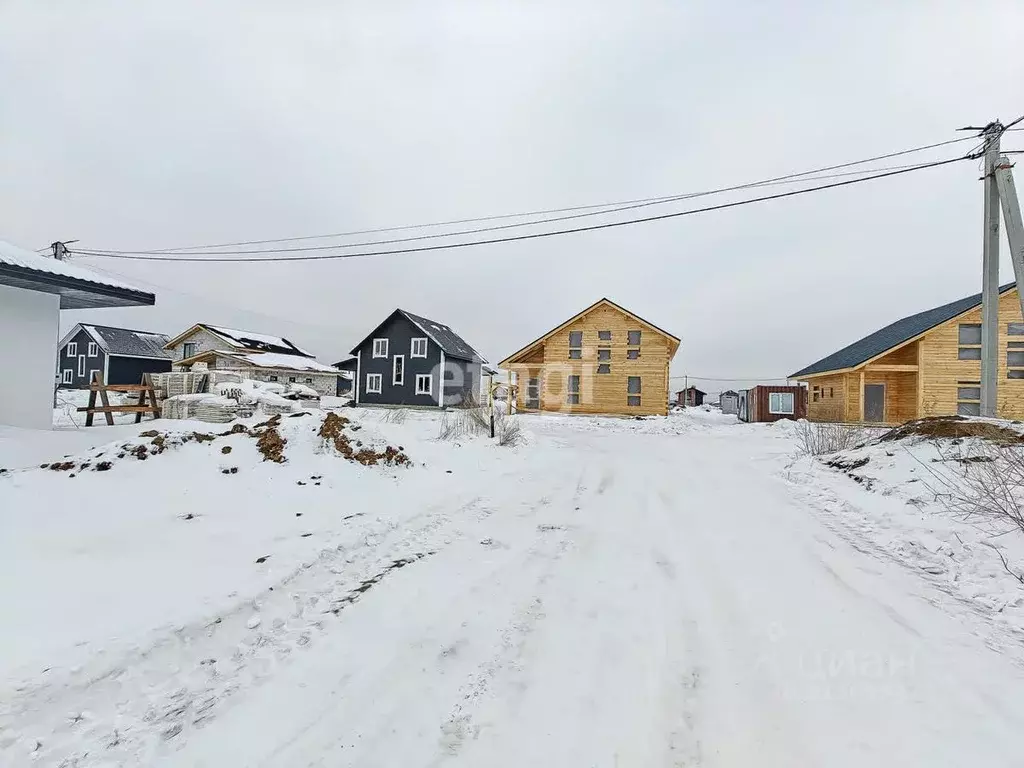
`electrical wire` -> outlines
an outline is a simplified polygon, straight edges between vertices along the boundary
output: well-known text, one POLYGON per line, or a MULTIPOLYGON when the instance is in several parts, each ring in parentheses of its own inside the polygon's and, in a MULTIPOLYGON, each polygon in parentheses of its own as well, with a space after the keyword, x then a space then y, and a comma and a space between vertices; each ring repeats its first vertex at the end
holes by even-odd
POLYGON ((334 260, 334 259, 418 253, 522 241, 602 230, 681 217, 791 197, 909 173, 962 161, 970 158, 961 156, 843 181, 704 207, 626 220, 544 232, 530 233, 490 239, 388 250, 291 256, 272 255, 268 256, 246 255, 234 258, 205 258, 194 255, 138 255, 123 253, 78 250, 68 250, 76 254, 146 261, 166 261, 200 263, 226 263, 334 260))
MULTIPOLYGON (((409 237, 351 243, 271 249, 186 252, 181 255, 215 256, 328 251, 351 248, 387 245, 492 232, 621 212, 660 204, 744 189, 775 185, 785 185, 861 175, 880 171, 908 169, 913 165, 904 165, 805 177, 797 179, 757 182, 709 191, 689 194, 670 198, 659 198, 652 202, 646 202, 604 210, 501 225, 409 237)), ((82 249, 81 254, 103 255, 115 253, 121 255, 155 255, 156 251, 104 251, 97 249, 82 249)))
MULTIPOLYGON (((818 174, 928 150, 976 138, 966 136, 898 151, 864 159, 707 191, 649 198, 471 218, 458 219, 441 222, 349 231, 340 233, 274 239, 239 241, 209 245, 145 250, 109 249, 81 249, 79 253, 101 255, 149 255, 173 253, 218 255, 298 252, 372 246, 435 238, 450 237, 601 215, 699 197, 794 181, 811 181, 842 176, 812 176, 818 174), (573 212, 583 210, 589 212, 575 215, 490 227, 396 239, 332 245, 245 251, 235 250, 221 252, 210 250, 216 248, 279 243, 428 228, 549 214, 573 212)), ((891 169, 883 168, 854 172, 850 175, 891 169)), ((898 166, 892 169, 902 169, 910 166, 898 166)))

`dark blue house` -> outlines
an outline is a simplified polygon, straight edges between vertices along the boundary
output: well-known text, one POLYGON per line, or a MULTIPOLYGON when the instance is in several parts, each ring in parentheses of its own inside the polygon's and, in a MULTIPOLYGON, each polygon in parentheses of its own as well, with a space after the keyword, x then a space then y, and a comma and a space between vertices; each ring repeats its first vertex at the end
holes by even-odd
POLYGON ((359 405, 442 407, 462 404, 469 397, 478 398, 481 385, 481 367, 486 361, 463 339, 448 326, 397 308, 357 346, 350 352, 354 357, 354 400, 359 405))
POLYGON ((78 323, 61 341, 58 348, 57 373, 60 388, 84 388, 89 386, 94 373, 101 372, 105 384, 139 384, 144 373, 170 372, 172 365, 171 354, 162 348, 168 341, 168 337, 162 334, 91 324, 78 323))

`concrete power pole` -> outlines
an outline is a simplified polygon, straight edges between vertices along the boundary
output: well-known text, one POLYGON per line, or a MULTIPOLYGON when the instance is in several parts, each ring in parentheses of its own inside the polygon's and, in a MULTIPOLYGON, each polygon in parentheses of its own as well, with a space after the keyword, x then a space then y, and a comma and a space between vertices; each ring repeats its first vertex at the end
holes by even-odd
POLYGON ((1003 131, 1003 125, 997 121, 986 126, 984 133, 986 140, 984 159, 984 225, 981 348, 981 385, 980 412, 983 417, 995 417, 997 408, 999 345, 999 260, 1000 200, 995 171, 1000 159, 1000 138, 1003 131))

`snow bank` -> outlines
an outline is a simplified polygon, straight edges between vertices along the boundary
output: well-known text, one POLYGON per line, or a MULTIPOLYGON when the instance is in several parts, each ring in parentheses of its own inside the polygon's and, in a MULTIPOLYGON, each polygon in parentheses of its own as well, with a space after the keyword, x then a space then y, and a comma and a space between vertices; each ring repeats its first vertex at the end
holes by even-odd
MULTIPOLYGON (((866 446, 814 459, 805 458, 793 463, 786 476, 803 487, 807 498, 830 516, 831 523, 856 536, 867 538, 873 546, 939 584, 944 590, 971 603, 1024 638, 1024 586, 1007 570, 1024 575, 1024 535, 1010 526, 974 516, 965 518, 949 508, 950 483, 958 484, 971 469, 972 455, 991 452, 992 443, 976 438, 925 439, 914 435, 886 442, 876 438, 866 446)), ((1016 426, 1003 421, 998 427, 1015 430, 1016 426)))

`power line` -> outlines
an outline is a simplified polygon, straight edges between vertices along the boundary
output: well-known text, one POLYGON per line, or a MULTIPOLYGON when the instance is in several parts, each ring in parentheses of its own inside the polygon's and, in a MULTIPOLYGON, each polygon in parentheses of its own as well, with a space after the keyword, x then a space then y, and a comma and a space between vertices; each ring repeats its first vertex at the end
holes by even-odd
MULTIPOLYGON (((458 236, 608 214, 627 210, 762 186, 798 181, 812 181, 847 175, 819 176, 814 175, 941 147, 975 138, 967 136, 898 151, 864 159, 707 191, 641 199, 453 220, 432 223, 359 230, 338 233, 275 239, 241 241, 200 246, 142 250, 112 249, 82 249, 79 253, 99 255, 150 255, 174 253, 197 253, 201 255, 221 255, 302 252, 373 246, 429 239, 458 236), (218 251, 208 250, 215 248, 290 242, 315 239, 326 239, 356 235, 430 228, 511 218, 581 211, 589 212, 572 215, 497 226, 403 238, 355 243, 273 249, 218 251)), ((911 166, 898 166, 893 168, 868 169, 848 174, 855 175, 877 171, 904 169, 911 166)))
MULTIPOLYGON (((915 166, 905 165, 804 177, 798 179, 761 181, 703 192, 694 193, 668 198, 657 198, 652 201, 603 210, 509 224, 401 238, 316 246, 307 246, 271 249, 188 252, 180 255, 198 255, 205 256, 263 254, 326 251, 370 246, 391 245, 408 242, 454 237, 552 223, 620 212, 654 205, 751 188, 783 184, 789 184, 855 176, 881 171, 907 169, 915 166)), ((105 251, 98 249, 84 249, 79 253, 94 255, 155 255, 163 252, 147 250, 139 251, 105 251)))
POLYGON ((105 252, 89 252, 78 250, 70 252, 84 255, 147 261, 226 263, 292 261, 313 261, 426 252, 521 241, 602 230, 681 217, 796 196, 909 173, 962 161, 970 158, 963 156, 918 165, 868 176, 780 193, 653 216, 552 231, 525 234, 465 242, 378 251, 367 251, 355 253, 339 253, 293 256, 242 256, 238 258, 206 258, 190 255, 134 255, 105 252))

